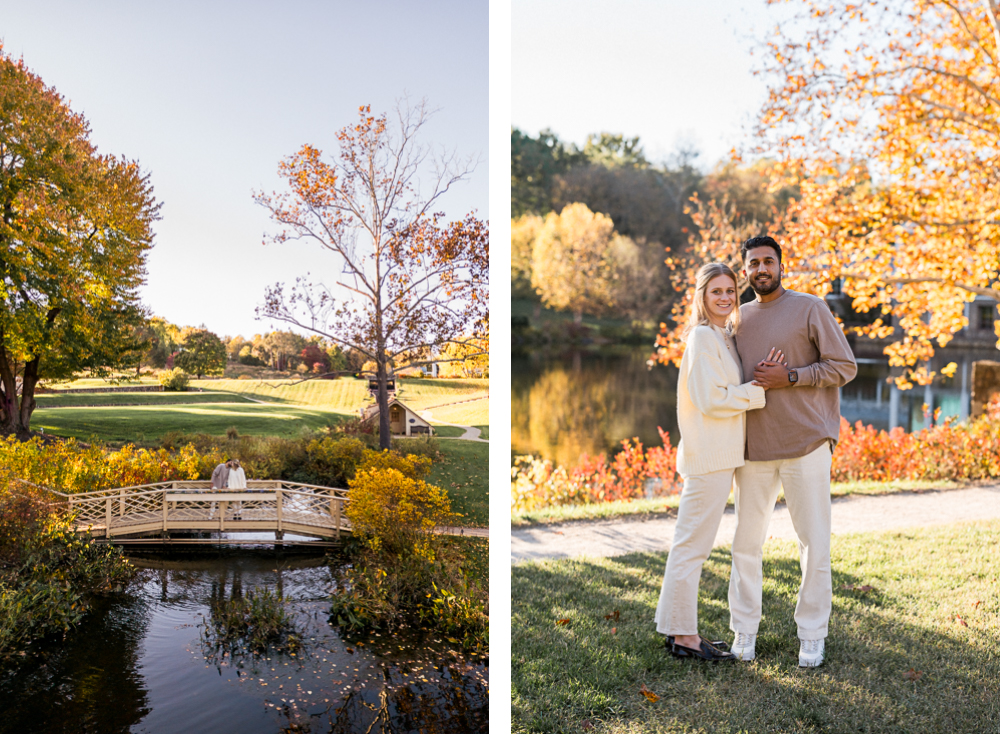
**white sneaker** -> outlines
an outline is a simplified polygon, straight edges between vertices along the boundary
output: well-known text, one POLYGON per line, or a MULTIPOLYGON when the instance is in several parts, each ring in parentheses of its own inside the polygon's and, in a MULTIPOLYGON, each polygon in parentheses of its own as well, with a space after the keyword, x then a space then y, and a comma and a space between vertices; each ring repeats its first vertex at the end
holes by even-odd
POLYGON ((825 639, 811 640, 800 640, 799 663, 799 667, 818 667, 824 662, 825 644, 825 639))
POLYGON ((730 650, 735 655, 737 660, 750 661, 755 659, 755 650, 756 634, 737 633, 730 650))

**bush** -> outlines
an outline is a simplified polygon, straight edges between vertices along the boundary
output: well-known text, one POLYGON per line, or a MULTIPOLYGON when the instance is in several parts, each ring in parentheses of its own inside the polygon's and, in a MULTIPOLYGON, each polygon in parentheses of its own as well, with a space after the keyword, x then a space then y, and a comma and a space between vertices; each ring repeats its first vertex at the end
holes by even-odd
POLYGON ((375 551, 400 556, 416 555, 429 560, 434 558, 431 532, 437 525, 453 521, 456 516, 451 512, 449 499, 445 491, 413 476, 429 470, 430 462, 420 457, 400 457, 389 452, 378 453, 369 451, 363 464, 349 483, 350 501, 346 506, 346 515, 351 522, 354 535, 375 551))
POLYGON ((644 451, 642 443, 637 439, 622 441, 622 450, 609 462, 604 454, 592 458, 584 453, 577 468, 569 470, 531 456, 518 456, 514 458, 511 474, 512 511, 527 511, 552 505, 583 504, 645 497, 647 482, 651 484, 656 495, 663 496, 679 492, 682 486, 682 479, 676 470, 676 449, 672 447, 667 433, 659 428, 662 445, 644 451))
POLYGON ((0 482, 0 660, 9 660, 33 641, 51 633, 67 631, 80 622, 96 597, 116 594, 128 589, 139 573, 115 547, 96 545, 88 539, 81 539, 71 528, 67 517, 51 512, 48 503, 51 497, 14 480, 5 467, 0 482))
POLYGON ((341 590, 332 598, 331 621, 348 631, 358 633, 374 629, 391 629, 415 621, 444 633, 449 642, 460 644, 466 651, 488 655, 488 541, 477 539, 450 539, 437 536, 432 540, 435 544, 435 561, 430 561, 417 555, 395 556, 365 548, 349 567, 339 567, 336 572, 341 590))
POLYGON ((366 452, 366 445, 359 439, 350 437, 334 438, 330 436, 311 441, 307 446, 306 451, 308 458, 307 468, 316 484, 334 487, 344 487, 354 478, 357 467, 364 459, 366 452))
POLYGON ((185 371, 179 368, 174 369, 160 373, 158 380, 165 390, 172 391, 186 391, 189 385, 190 377, 185 371))

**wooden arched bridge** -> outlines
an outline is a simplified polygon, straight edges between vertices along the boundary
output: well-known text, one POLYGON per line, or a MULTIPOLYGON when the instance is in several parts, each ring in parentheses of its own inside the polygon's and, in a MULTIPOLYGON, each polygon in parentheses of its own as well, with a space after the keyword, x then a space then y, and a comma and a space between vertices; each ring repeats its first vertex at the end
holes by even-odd
MULTIPOLYGON (((246 490, 212 490, 209 480, 167 482, 70 494, 50 490, 75 517, 76 530, 117 543, 142 538, 143 542, 156 541, 155 533, 163 540, 169 540, 171 533, 217 532, 222 533, 274 532, 276 541, 282 541, 285 533, 339 542, 342 533, 351 531, 350 523, 344 515, 344 506, 348 501, 348 490, 275 480, 249 480, 246 490)), ((225 543, 240 542, 232 539, 216 539, 202 542, 225 543)))

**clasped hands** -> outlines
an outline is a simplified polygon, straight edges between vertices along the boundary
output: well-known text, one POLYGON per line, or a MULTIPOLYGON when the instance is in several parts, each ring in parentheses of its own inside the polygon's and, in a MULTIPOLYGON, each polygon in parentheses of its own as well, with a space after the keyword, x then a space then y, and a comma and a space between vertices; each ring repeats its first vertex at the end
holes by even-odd
POLYGON ((754 368, 754 379, 751 383, 766 389, 783 388, 791 385, 788 378, 788 372, 787 359, 780 349, 772 348, 766 358, 758 363, 754 368))

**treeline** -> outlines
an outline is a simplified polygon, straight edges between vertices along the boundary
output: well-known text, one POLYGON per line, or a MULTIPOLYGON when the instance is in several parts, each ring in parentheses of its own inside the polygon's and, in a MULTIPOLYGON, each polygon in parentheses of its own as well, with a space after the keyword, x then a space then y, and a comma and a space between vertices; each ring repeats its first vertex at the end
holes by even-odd
POLYGON ((161 317, 152 317, 142 328, 141 338, 146 347, 139 361, 139 366, 160 369, 179 368, 190 374, 199 376, 224 374, 227 362, 268 368, 272 370, 319 374, 336 371, 360 371, 365 363, 365 357, 354 350, 345 350, 316 336, 304 337, 291 331, 276 331, 255 335, 249 340, 240 335, 221 337, 204 327, 180 327, 161 317))
MULTIPOLYGON (((345 349, 316 335, 306 337, 291 331, 274 331, 245 338, 241 335, 222 337, 204 327, 183 327, 173 324, 161 317, 151 317, 141 328, 137 339, 144 345, 137 368, 178 369, 198 377, 224 374, 227 363, 266 368, 278 372, 320 375, 332 372, 374 372, 376 364, 360 351, 349 348, 345 349)), ((438 353, 402 354, 391 367, 404 369, 407 364, 426 364, 440 360, 439 373, 441 377, 489 377, 488 342, 482 338, 467 337, 463 343, 450 343, 438 353)))
POLYGON ((684 271, 683 264, 699 257, 699 233, 690 212, 693 196, 702 202, 714 202, 732 212, 734 222, 758 222, 762 228, 785 206, 793 191, 768 192, 766 184, 769 161, 743 165, 733 162, 721 164, 706 174, 695 165, 698 152, 682 147, 661 164, 649 160, 639 138, 607 133, 589 136, 582 148, 560 140, 552 131, 543 131, 535 138, 513 127, 511 134, 512 158, 512 297, 531 300, 550 308, 573 312, 578 322, 583 314, 602 316, 614 314, 655 323, 665 319, 678 295, 674 274, 684 271))

